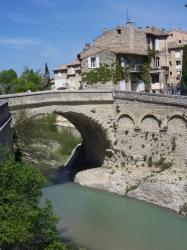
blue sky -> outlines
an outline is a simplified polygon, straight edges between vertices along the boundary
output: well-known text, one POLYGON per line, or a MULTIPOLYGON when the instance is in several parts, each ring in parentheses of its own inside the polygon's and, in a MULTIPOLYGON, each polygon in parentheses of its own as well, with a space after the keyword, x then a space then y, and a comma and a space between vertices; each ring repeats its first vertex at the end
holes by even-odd
POLYGON ((57 66, 67 63, 76 57, 77 53, 82 50, 85 42, 92 42, 94 38, 100 34, 104 28, 111 28, 118 25, 124 25, 126 21, 126 14, 128 8, 130 17, 138 26, 156 26, 167 29, 174 28, 179 28, 187 30, 187 8, 183 8, 187 0, 159 0, 155 1, 145 0, 73 0, 69 1, 65 0, 0 0, 0 70, 12 68, 19 73, 23 70, 24 66, 28 66, 34 68, 35 70, 39 69, 43 70, 46 60, 50 70, 57 66))

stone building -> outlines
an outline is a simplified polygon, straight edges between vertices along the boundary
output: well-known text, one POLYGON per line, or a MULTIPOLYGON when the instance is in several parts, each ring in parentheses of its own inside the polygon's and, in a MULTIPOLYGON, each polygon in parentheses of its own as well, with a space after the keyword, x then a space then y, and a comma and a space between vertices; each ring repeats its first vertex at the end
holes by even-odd
POLYGON ((149 55, 149 49, 153 49, 156 50, 156 54, 151 64, 151 71, 152 83, 159 82, 165 84, 167 80, 168 76, 167 41, 168 34, 163 30, 159 30, 155 28, 148 28, 144 29, 140 27, 138 28, 135 27, 132 22, 128 22, 125 26, 121 27, 117 27, 111 30, 106 31, 100 36, 95 39, 93 45, 86 44, 85 49, 77 56, 81 63, 81 68, 82 72, 88 72, 93 69, 100 67, 101 64, 107 64, 111 66, 115 63, 117 58, 120 62, 123 69, 127 66, 130 68, 130 79, 128 83, 124 80, 119 83, 120 89, 124 90, 133 91, 144 91, 145 87, 140 77, 140 66, 145 62, 149 55))
POLYGON ((173 83, 175 85, 179 83, 180 83, 182 74, 182 66, 183 52, 183 48, 186 43, 187 45, 187 32, 186 32, 179 30, 173 30, 169 32, 168 43, 168 48, 169 54, 168 53, 169 66, 169 77, 168 81, 170 84, 173 83))
POLYGON ((54 83, 52 87, 52 89, 57 89, 55 90, 62 89, 66 89, 70 91, 75 91, 81 88, 81 66, 79 61, 77 60, 75 60, 68 64, 66 64, 53 70, 54 74, 54 83))

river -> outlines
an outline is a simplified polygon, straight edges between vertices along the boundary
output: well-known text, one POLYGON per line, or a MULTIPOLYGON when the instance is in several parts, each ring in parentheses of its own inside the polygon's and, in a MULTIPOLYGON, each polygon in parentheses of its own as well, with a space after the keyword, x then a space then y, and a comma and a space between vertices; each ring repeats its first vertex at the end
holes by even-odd
POLYGON ((187 250, 187 219, 179 216, 167 210, 139 201, 116 195, 105 191, 82 187, 74 183, 65 183, 44 188, 43 193, 43 200, 49 198, 52 202, 56 214, 60 216, 59 229, 63 236, 64 237, 73 241, 77 242, 91 250, 187 250))

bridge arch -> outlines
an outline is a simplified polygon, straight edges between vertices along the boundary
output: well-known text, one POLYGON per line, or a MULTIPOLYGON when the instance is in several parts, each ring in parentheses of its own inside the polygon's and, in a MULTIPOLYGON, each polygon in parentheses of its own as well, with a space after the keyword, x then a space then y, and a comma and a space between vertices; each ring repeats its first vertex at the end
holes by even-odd
POLYGON ((141 128, 141 129, 146 130, 155 131, 159 130, 160 125, 161 127, 161 123, 160 119, 159 119, 153 114, 147 114, 143 116, 142 116, 140 120, 141 128))
POLYGON ((117 121, 118 129, 122 129, 125 130, 123 129, 133 130, 135 126, 135 118, 132 114, 128 113, 123 113, 121 114, 117 117, 117 121))

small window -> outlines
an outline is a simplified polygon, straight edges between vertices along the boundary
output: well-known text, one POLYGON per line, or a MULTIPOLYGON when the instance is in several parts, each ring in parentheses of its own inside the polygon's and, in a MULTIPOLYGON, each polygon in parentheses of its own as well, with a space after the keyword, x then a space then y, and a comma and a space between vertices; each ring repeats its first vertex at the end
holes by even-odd
POLYGON ((120 36, 121 34, 121 29, 117 29, 117 32, 120 36))
POLYGON ((177 71, 177 76, 181 76, 181 71, 177 71))
POLYGON ((181 61, 179 59, 177 62, 176 60, 176 65, 181 65, 181 61))
POLYGON ((172 74, 172 72, 170 72, 170 77, 172 74))
POLYGON ((160 58, 158 57, 156 57, 156 63, 155 61, 156 67, 160 67, 160 58))
POLYGON ((182 42, 181 40, 178 41, 180 45, 182 42))
POLYGON ((169 60, 169 65, 172 66, 172 62, 170 61, 169 60))
POLYGON ((127 62, 125 58, 123 57, 121 57, 121 67, 125 67, 125 66, 127 62))
POLYGON ((173 34, 171 32, 170 36, 173 37, 173 34))
POLYGON ((99 68, 99 57, 89 57, 88 60, 88 68, 99 68))

